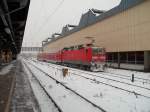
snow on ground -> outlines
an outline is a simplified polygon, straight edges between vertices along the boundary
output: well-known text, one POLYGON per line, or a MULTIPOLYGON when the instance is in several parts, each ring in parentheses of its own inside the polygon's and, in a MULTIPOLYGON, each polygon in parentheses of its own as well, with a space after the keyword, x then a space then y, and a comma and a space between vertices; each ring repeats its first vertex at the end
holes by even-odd
MULTIPOLYGON (((36 62, 30 61, 29 62, 33 64, 47 73, 51 76, 59 81, 63 82, 65 85, 74 90, 85 97, 92 102, 100 106, 108 112, 150 112, 150 98, 145 97, 132 93, 122 90, 109 86, 110 85, 114 85, 115 86, 133 91, 133 90, 145 95, 150 96, 150 91, 148 90, 133 86, 111 81, 111 80, 106 79, 88 75, 88 72, 82 73, 80 72, 83 70, 79 70, 73 71, 76 69, 69 68, 69 76, 68 76, 64 78, 62 75, 62 71, 60 71, 60 70, 65 67, 61 66, 40 62, 33 60, 36 62), (79 76, 75 75, 73 75, 73 73, 95 79, 95 81, 89 80, 79 76), (100 81, 109 84, 107 85, 100 83, 100 81)), ((149 76, 150 74, 148 73, 137 72, 124 70, 110 69, 109 68, 109 72, 117 73, 119 74, 128 75, 133 73, 138 77, 145 78, 150 79, 149 76), (142 76, 143 73, 143 77, 142 76)), ((139 82, 134 82, 133 84, 143 87, 150 88, 150 85, 139 82)), ((129 81, 124 79, 119 78, 116 80, 119 80, 132 84, 130 80, 129 81)), ((49 79, 42 79, 44 75, 40 75, 40 79, 45 81, 49 79)), ((33 71, 36 71, 34 67, 30 65, 33 71)), ((99 73, 92 73, 95 75, 102 75, 99 73)), ((64 99, 65 103, 66 102, 68 100, 64 99)), ((111 78, 107 76, 106 76, 105 78, 111 78)), ((56 93, 56 91, 54 91, 54 96, 56 93)), ((116 79, 115 77, 111 77, 112 80, 112 78, 116 79)), ((55 88, 55 85, 51 87, 55 88)), ((36 75, 39 72, 37 71, 36 75)), ((62 92, 63 93, 59 95, 61 95, 64 93, 62 92)), ((59 102, 62 103, 64 102, 59 102)))
POLYGON ((70 70, 71 75, 72 74, 80 74, 82 76, 93 79, 93 80, 109 84, 110 85, 120 88, 133 92, 135 92, 141 94, 145 96, 148 96, 150 99, 150 84, 146 83, 138 82, 134 82, 134 83, 129 80, 117 78, 117 77, 114 78, 113 76, 113 78, 108 75, 101 73, 92 73, 92 74, 88 72, 85 72, 81 74, 79 73, 82 73, 78 70, 74 71, 75 70, 70 70))
POLYGON ((47 91, 50 95, 56 102, 62 110, 64 112, 102 112, 99 109, 95 107, 91 104, 87 102, 83 99, 78 96, 72 92, 63 87, 59 84, 55 83, 57 82, 51 79, 47 76, 44 76, 46 75, 42 73, 34 67, 28 64, 28 65, 32 71, 38 79, 42 84, 47 91))
POLYGON ((10 64, 8 65, 1 69, 3 70, 0 71, 0 75, 6 75, 8 72, 9 74, 9 72, 13 66, 13 64, 10 64))
MULTIPOLYGON (((114 74, 100 72, 98 73, 94 73, 93 71, 93 73, 75 69, 69 68, 70 71, 69 72, 73 74, 76 73, 74 74, 79 74, 83 76, 85 76, 89 78, 93 78, 97 80, 96 81, 104 82, 108 84, 110 84, 119 88, 121 87, 122 88, 126 90, 127 90, 139 93, 140 94, 150 97, 150 82, 148 83, 145 82, 145 80, 141 80, 137 79, 133 82, 131 82, 131 77, 125 78, 127 77, 118 77, 118 74, 117 77, 113 77, 112 78, 112 74, 114 76, 114 74)), ((53 65, 54 66, 56 67, 54 68, 58 68, 58 65, 57 66, 53 65)), ((126 74, 128 75, 130 73, 126 72, 128 73, 123 73, 126 74)), ((62 68, 62 66, 59 66, 60 67, 62 68)), ((149 79, 150 81, 150 78, 146 78, 149 79)))
POLYGON ((30 83, 31 86, 34 94, 37 100, 41 110, 41 112, 58 112, 57 108, 56 108, 52 102, 50 101, 48 97, 42 89, 38 83, 30 73, 23 63, 22 62, 24 69, 25 73, 27 73, 30 83))
POLYGON ((109 68, 108 70, 107 68, 107 72, 118 74, 129 76, 131 76, 132 74, 136 75, 134 76, 140 78, 149 79, 150 81, 150 73, 146 73, 135 71, 128 70, 116 69, 109 68))

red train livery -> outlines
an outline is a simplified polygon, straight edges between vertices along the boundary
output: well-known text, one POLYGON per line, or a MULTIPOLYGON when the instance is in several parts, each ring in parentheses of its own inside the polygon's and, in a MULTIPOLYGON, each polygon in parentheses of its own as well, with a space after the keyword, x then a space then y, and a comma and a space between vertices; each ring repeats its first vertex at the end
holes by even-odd
POLYGON ((72 66, 76 66, 87 69, 88 71, 88 69, 92 71, 104 71, 105 67, 106 56, 105 49, 100 47, 95 47, 91 45, 86 44, 88 45, 84 46, 82 45, 76 46, 74 46, 69 48, 65 48, 60 51, 59 51, 55 53, 39 53, 37 58, 41 61, 45 61, 59 64, 72 66))

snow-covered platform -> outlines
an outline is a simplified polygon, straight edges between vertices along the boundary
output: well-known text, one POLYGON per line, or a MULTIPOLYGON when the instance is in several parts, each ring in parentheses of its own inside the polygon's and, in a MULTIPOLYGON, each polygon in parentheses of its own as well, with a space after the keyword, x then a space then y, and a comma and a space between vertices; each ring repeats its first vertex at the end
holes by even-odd
POLYGON ((50 109, 55 111, 72 112, 129 112, 150 112, 150 73, 146 73, 126 70, 108 69, 104 72, 92 72, 80 70, 73 68, 66 67, 49 63, 44 62, 40 62, 36 60, 26 59, 22 59, 22 63, 25 71, 28 75, 33 89, 37 95, 36 96, 41 107, 44 112, 50 109), (62 71, 64 68, 68 69, 68 73, 65 78, 62 71), (40 90, 35 90, 36 86, 38 86, 40 90), (133 74, 134 76, 134 80, 132 80, 133 74), (43 98, 42 101, 39 96, 43 98), (47 106, 52 104, 54 106, 47 106), (46 106, 46 108, 43 107, 46 106))
POLYGON ((23 71, 23 67, 20 61, 21 60, 18 60, 16 65, 15 76, 15 83, 12 97, 11 99, 10 112, 40 112, 40 108, 39 107, 36 99, 34 95, 31 87, 29 81, 27 74, 23 71))

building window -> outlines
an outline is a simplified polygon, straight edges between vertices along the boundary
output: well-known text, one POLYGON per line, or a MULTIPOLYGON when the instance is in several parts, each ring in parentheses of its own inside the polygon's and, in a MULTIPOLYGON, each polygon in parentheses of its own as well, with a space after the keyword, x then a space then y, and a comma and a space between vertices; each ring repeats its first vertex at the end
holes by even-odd
POLYGON ((113 53, 107 53, 107 62, 113 62, 113 53))
POLYGON ((114 54, 114 62, 117 63, 118 61, 118 53, 116 51, 114 54))
POLYGON ((128 63, 133 64, 135 64, 136 60, 135 58, 136 56, 135 52, 129 52, 128 55, 128 63))
MULTIPOLYGON (((144 52, 142 51, 139 51, 135 52, 119 52, 120 54, 120 63, 136 64, 144 64, 144 52)), ((114 52, 110 53, 107 53, 107 62, 113 62, 118 63, 118 52, 114 52)))
POLYGON ((122 63, 126 63, 127 61, 127 53, 125 52, 121 52, 120 55, 120 62, 122 63))
POLYGON ((142 51, 138 51, 140 52, 136 52, 136 64, 144 64, 144 52, 142 51))

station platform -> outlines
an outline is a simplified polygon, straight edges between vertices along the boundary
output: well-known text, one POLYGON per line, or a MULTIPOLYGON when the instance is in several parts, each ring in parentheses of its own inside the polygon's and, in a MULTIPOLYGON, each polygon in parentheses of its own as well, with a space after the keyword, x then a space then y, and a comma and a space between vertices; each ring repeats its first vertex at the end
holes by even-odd
POLYGON ((5 112, 5 111, 7 112, 8 110, 8 108, 10 104, 10 98, 12 94, 14 84, 15 74, 15 70, 16 66, 14 65, 17 63, 14 63, 9 65, 7 64, 1 65, 0 68, 0 112, 5 112))
POLYGON ((38 112, 39 109, 33 94, 32 91, 32 90, 25 74, 22 70, 22 66, 20 62, 21 61, 13 61, 12 63, 8 64, 1 65, 0 70, 0 112, 34 112, 36 109, 36 112, 38 112))

